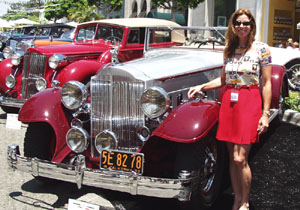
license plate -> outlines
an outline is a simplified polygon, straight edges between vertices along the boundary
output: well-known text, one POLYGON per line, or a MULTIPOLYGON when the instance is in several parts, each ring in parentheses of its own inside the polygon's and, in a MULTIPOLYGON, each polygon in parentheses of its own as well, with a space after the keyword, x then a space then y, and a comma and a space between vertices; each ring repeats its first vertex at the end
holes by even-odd
POLYGON ((129 172, 135 172, 139 174, 143 173, 144 156, 142 153, 138 153, 122 152, 114 150, 102 150, 101 154, 100 163, 100 168, 105 169, 109 169, 122 171, 129 172))

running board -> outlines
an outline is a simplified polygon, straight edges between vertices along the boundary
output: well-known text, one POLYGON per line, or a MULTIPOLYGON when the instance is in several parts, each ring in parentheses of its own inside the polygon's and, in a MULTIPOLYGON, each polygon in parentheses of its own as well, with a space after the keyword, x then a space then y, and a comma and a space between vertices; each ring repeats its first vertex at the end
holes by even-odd
POLYGON ((279 109, 270 109, 269 123, 273 121, 272 120, 279 114, 279 109))

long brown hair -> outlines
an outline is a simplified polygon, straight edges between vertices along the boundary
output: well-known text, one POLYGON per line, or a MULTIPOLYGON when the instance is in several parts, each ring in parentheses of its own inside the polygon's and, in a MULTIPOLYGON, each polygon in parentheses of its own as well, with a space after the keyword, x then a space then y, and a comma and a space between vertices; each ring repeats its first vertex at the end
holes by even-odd
POLYGON ((232 58, 234 55, 234 53, 237 48, 239 44, 238 36, 237 36, 235 32, 235 28, 233 24, 237 17, 244 14, 247 15, 250 21, 251 30, 248 36, 248 42, 246 47, 246 51, 250 48, 255 38, 256 30, 256 23, 254 18, 251 12, 247 9, 239 9, 233 13, 229 21, 228 29, 226 33, 226 43, 224 53, 224 57, 227 58, 232 58))

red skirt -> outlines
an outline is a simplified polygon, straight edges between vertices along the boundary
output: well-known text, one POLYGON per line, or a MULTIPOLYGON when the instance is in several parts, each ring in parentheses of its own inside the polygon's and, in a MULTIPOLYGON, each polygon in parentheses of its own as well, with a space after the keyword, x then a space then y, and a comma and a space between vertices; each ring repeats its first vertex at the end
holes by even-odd
POLYGON ((248 144, 258 142, 258 131, 257 131, 259 120, 261 116, 262 112, 262 101, 260 92, 259 87, 254 86, 237 89, 227 86, 222 98, 219 116, 219 123, 216 137, 218 140, 230 142, 237 144, 248 144), (235 90, 239 90, 239 95, 238 102, 231 102, 231 92, 235 90))

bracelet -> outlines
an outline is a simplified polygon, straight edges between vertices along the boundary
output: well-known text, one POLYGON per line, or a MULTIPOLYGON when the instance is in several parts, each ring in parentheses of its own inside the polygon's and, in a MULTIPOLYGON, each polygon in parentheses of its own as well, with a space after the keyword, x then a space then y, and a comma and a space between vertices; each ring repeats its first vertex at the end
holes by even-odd
POLYGON ((264 111, 262 112, 268 116, 270 116, 270 111, 266 110, 262 110, 264 111))

